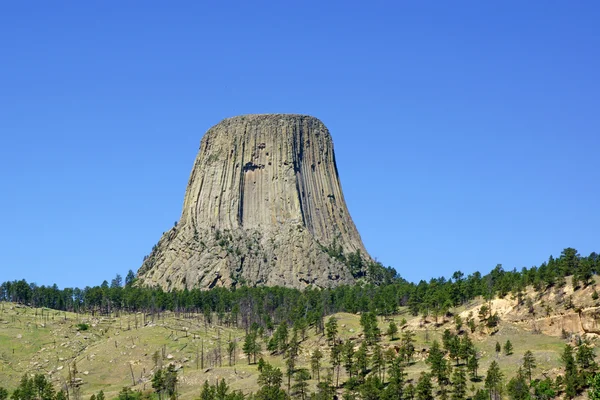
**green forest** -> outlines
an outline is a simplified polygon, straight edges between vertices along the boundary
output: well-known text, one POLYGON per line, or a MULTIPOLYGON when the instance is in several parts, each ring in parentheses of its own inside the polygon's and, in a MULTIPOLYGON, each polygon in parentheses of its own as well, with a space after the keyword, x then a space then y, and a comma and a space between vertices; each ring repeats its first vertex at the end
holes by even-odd
MULTIPOLYGON (((570 283, 576 291, 587 288, 600 271, 600 258, 596 252, 583 257, 574 248, 565 248, 558 258, 551 257, 539 266, 509 271, 498 265, 485 275, 478 272, 467 275, 458 270, 448 278, 441 277, 415 283, 406 281, 392 269, 373 262, 360 268, 366 277, 360 284, 329 289, 309 288, 300 290, 278 287, 250 287, 242 285, 231 289, 191 290, 164 292, 160 288, 137 287, 134 273, 130 270, 124 280, 120 275, 98 286, 81 288, 61 288, 20 281, 5 282, 0 285, 0 301, 77 313, 100 315, 141 312, 144 318, 160 318, 161 312, 202 317, 206 324, 233 327, 245 331, 244 343, 227 342, 224 352, 229 354, 229 365, 238 345, 258 374, 259 390, 250 394, 231 389, 228 381, 206 382, 198 391, 198 399, 335 399, 341 392, 344 399, 502 399, 530 399, 573 398, 581 394, 600 399, 600 382, 593 344, 579 337, 575 344, 565 343, 561 356, 562 373, 555 378, 532 377, 538 363, 531 351, 525 351, 514 376, 505 376, 494 360, 484 372, 479 365, 479 352, 471 337, 478 327, 474 318, 463 318, 453 313, 454 309, 478 297, 488 301, 509 296, 527 308, 531 299, 525 294, 528 286, 541 293, 570 283), (396 314, 402 306, 412 315, 430 319, 437 326, 440 320, 452 321, 440 338, 430 342, 426 357, 427 370, 420 373, 418 379, 406 379, 405 369, 413 365, 416 352, 414 332, 388 318, 396 314), (342 312, 360 315, 361 341, 344 340, 338 335, 339 325, 333 314, 342 312), (311 352, 309 369, 298 365, 299 351, 309 332, 323 336, 327 342, 327 354, 317 348, 311 352), (284 360, 283 368, 274 366, 260 357, 265 351, 284 360), (395 346, 386 348, 379 344, 384 335, 395 346), (325 356, 332 362, 327 369, 322 363, 325 356), (309 379, 317 380, 317 386, 309 389, 309 379), (346 378, 340 381, 340 370, 346 378)), ((0 388, 0 400, 68 399, 81 397, 69 388, 54 388, 43 374, 24 375, 17 388, 0 388)), ((119 399, 155 398, 160 400, 178 398, 178 373, 170 366, 157 367, 152 378, 152 391, 134 391, 126 387, 118 394, 119 399)), ((485 303, 479 308, 478 323, 492 329, 501 321, 485 303)), ((496 356, 513 354, 514 345, 509 340, 495 344, 496 356)), ((100 390, 89 400, 104 400, 105 394, 100 390)), ((69 375, 78 373, 75 365, 69 375)), ((358 259, 347 257, 356 265, 358 259)))

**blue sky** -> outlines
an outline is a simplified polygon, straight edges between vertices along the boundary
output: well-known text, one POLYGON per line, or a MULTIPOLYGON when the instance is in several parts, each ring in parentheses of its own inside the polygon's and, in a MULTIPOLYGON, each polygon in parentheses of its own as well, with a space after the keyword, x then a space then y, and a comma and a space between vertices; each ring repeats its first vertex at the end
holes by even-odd
POLYGON ((203 132, 224 118, 245 113, 306 113, 320 118, 332 132, 341 180, 349 208, 370 254, 411 281, 462 272, 488 271, 500 262, 507 269, 536 265, 570 245, 586 255, 599 249, 600 52, 600 6, 594 1, 418 2, 88 2, 13 2, 0 5, 0 222, 0 280, 22 279, 64 287, 94 285, 140 267, 143 257, 180 215, 186 185, 203 132))

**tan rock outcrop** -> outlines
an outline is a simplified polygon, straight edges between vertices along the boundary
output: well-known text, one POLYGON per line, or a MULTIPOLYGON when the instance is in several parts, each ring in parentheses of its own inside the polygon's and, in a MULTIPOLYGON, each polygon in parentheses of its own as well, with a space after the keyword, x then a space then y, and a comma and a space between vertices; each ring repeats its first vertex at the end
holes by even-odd
POLYGON ((310 116, 285 114, 241 116, 227 119, 208 130, 202 139, 187 187, 181 218, 176 226, 164 234, 138 272, 139 283, 148 286, 158 285, 165 289, 228 286, 244 283, 251 285, 278 285, 300 288, 310 285, 325 287, 352 283, 354 279, 347 266, 327 253, 327 248, 341 250, 345 255, 359 251, 365 260, 368 255, 346 207, 338 175, 331 136, 322 122, 310 116))

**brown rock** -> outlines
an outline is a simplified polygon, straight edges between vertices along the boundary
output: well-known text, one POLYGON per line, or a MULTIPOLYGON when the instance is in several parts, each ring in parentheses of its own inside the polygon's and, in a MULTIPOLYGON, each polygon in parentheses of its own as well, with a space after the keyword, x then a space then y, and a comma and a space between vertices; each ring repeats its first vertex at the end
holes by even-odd
POLYGON ((146 286, 160 286, 165 290, 198 287, 230 286, 245 283, 249 285, 277 285, 300 288, 310 285, 325 287, 353 283, 354 279, 347 266, 327 253, 327 248, 336 248, 345 254, 359 251, 364 259, 369 259, 364 246, 346 207, 338 175, 331 136, 322 122, 313 117, 300 115, 274 114, 270 115, 247 115, 227 119, 208 130, 202 139, 187 187, 181 218, 177 225, 164 234, 138 272, 139 283, 146 286))

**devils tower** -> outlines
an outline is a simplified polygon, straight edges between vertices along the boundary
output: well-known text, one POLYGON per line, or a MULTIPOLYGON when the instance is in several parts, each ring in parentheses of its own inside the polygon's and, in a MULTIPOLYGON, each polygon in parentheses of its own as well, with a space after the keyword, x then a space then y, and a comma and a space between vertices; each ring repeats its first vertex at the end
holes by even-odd
POLYGON ((314 117, 290 114, 269 114, 265 115, 246 115, 226 119, 208 130, 202 139, 186 190, 181 218, 175 226, 164 234, 138 271, 139 283, 146 286, 159 286, 165 289, 228 287, 241 284, 303 288, 307 286, 327 287, 354 283, 354 276, 340 255, 359 254, 366 261, 369 257, 346 207, 337 170, 331 135, 323 123, 314 117))

